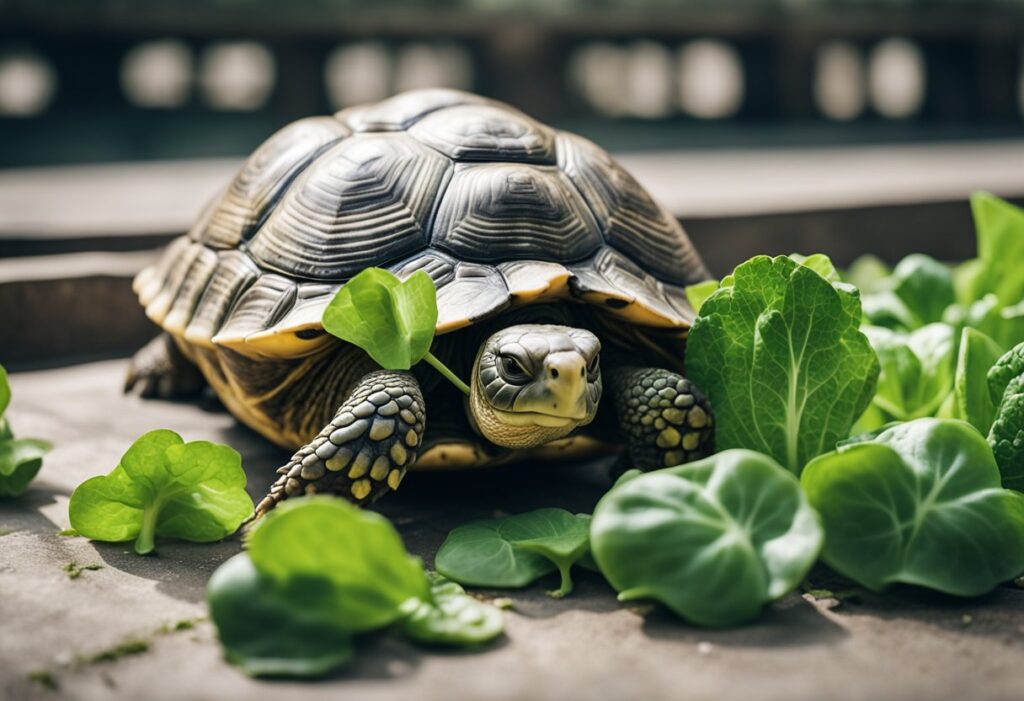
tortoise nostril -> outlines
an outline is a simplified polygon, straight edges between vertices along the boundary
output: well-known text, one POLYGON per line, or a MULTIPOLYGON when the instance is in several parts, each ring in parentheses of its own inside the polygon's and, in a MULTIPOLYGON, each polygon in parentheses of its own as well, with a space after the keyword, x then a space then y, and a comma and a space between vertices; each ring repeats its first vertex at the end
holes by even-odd
POLYGON ((550 373, 550 374, 553 379, 557 379, 559 377, 559 373, 557 369, 555 368, 551 368, 550 373))

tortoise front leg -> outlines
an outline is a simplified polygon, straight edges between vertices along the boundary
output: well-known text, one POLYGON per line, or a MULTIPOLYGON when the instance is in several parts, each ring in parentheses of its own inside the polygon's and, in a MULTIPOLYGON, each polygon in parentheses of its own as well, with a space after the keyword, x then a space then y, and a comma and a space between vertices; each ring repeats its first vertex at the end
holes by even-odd
POLYGON ((198 368, 186 358, 168 333, 162 332, 135 353, 130 363, 124 386, 125 393, 133 392, 144 398, 155 398, 168 399, 193 397, 199 395, 207 383, 198 368))
POLYGON ((710 455, 713 450, 713 417, 709 401, 689 380, 679 374, 663 368, 646 368, 624 367, 605 372, 606 384, 610 389, 619 425, 627 437, 630 466, 645 471, 684 463, 710 455))
POLYGON ((368 504, 387 492, 397 489, 407 470, 415 461, 425 426, 425 405, 418 383, 411 373, 385 370, 369 373, 359 382, 332 420, 310 443, 298 450, 287 464, 278 470, 280 476, 257 507, 254 518, 261 517, 281 501, 291 496, 316 493, 337 493, 358 504, 368 504))

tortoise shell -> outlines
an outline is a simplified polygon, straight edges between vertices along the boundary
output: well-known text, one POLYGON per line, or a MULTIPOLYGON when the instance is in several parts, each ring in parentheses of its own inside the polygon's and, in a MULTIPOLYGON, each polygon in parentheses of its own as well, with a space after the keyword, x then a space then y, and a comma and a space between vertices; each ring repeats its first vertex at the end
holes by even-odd
POLYGON ((201 346, 223 346, 254 357, 297 357, 328 342, 321 325, 322 311, 343 283, 370 265, 389 269, 401 278, 423 269, 438 286, 438 333, 449 332, 494 315, 514 305, 568 297, 599 305, 630 322, 685 333, 694 315, 682 287, 710 276, 679 223, 658 206, 641 186, 602 149, 582 138, 544 125, 508 105, 460 91, 435 89, 407 92, 375 104, 350 108, 330 117, 303 118, 276 132, 253 153, 230 184, 205 210, 188 234, 172 242, 159 261, 138 274, 134 286, 150 318, 180 339, 201 346))

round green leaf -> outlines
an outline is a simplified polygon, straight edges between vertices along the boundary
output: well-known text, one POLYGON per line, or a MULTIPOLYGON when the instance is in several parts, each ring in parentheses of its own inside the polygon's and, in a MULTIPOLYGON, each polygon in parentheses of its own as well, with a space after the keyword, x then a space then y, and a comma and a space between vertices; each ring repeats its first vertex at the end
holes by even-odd
POLYGON ((245 491, 246 479, 239 454, 228 446, 201 441, 186 443, 176 433, 166 430, 155 430, 143 435, 126 452, 118 466, 108 475, 91 478, 79 486, 73 494, 69 506, 71 525, 81 534, 92 539, 113 542, 136 539, 135 550, 142 555, 153 550, 155 535, 173 537, 196 542, 215 541, 234 533, 253 510, 252 500, 245 491))
POLYGON ((346 283, 339 291, 324 312, 322 319, 325 330, 337 337, 361 348, 385 369, 407 370, 429 352, 434 336, 437 319, 436 289, 432 280, 424 271, 418 271, 402 282, 390 272, 377 268, 367 268, 346 283))
POLYGON ((563 586, 558 592, 563 595, 571 589, 571 581, 568 577, 570 567, 587 552, 589 539, 587 521, 561 509, 547 508, 504 518, 471 522, 451 530, 435 557, 436 569, 446 577, 465 585, 510 588, 524 587, 540 577, 558 569, 563 574, 563 586))
POLYGON ((337 626, 325 612, 322 603, 334 592, 327 580, 291 580, 284 586, 259 573, 246 552, 231 558, 215 571, 208 584, 207 595, 212 620, 216 626, 228 660, 253 676, 313 677, 322 675, 348 662, 354 655, 351 633, 337 626))
POLYGON ((806 501, 795 477, 766 455, 744 450, 728 450, 695 463, 649 473, 619 484, 603 497, 595 509, 591 529, 591 547, 598 567, 624 600, 647 598, 657 600, 682 617, 702 626, 730 626, 754 619, 765 604, 788 593, 803 579, 818 555, 824 537, 817 516, 806 501))
POLYGON ((839 572, 876 591, 896 582, 918 585, 961 596, 980 595, 1024 571, 1024 495, 1000 488, 1000 474, 988 444, 974 428, 962 421, 925 418, 892 427, 870 441, 848 445, 815 460, 805 468, 801 482, 811 504, 820 512, 828 536, 822 558, 839 572))
POLYGON ((422 643, 452 646, 473 646, 489 642, 503 633, 504 625, 501 611, 466 594, 461 586, 435 573, 429 575, 430 583, 430 600, 410 599, 403 607, 405 614, 398 627, 407 637, 422 643))
POLYGON ((288 500, 273 510, 250 535, 248 550, 254 564, 260 572, 281 583, 295 577, 322 578, 330 582, 337 593, 330 608, 333 621, 351 632, 370 630, 392 623, 401 616, 400 606, 411 598, 429 600, 429 586, 419 560, 409 555, 393 526, 382 516, 359 508, 338 498, 322 496, 288 500))

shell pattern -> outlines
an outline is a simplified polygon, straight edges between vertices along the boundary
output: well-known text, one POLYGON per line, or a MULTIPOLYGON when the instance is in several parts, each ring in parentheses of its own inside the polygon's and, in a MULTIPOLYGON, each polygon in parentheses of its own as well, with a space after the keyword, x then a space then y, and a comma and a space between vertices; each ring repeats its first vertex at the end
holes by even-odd
POLYGON ((138 274, 134 286, 151 319, 186 341, 205 346, 226 346, 253 356, 300 356, 325 340, 319 332, 323 309, 343 283, 369 265, 387 268, 403 277, 424 269, 438 286, 439 334, 466 326, 512 306, 542 299, 570 297, 601 306, 635 323, 685 330, 694 316, 682 288, 710 275, 677 221, 654 203, 644 189, 603 150, 581 137, 551 129, 508 105, 455 90, 422 90, 402 94, 375 104, 350 108, 330 117, 309 117, 286 126, 257 148, 225 191, 209 205, 188 234, 173 242, 158 262, 138 274))

